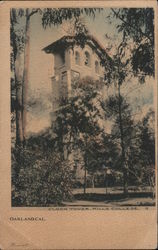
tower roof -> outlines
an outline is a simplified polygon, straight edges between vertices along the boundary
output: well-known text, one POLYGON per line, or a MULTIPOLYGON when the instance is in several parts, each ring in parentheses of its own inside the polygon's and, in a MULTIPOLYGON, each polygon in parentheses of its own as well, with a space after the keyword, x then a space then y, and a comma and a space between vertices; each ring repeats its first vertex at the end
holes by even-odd
POLYGON ((87 35, 83 37, 84 39, 83 43, 82 40, 82 38, 78 36, 64 36, 54 42, 42 49, 44 51, 47 53, 51 53, 54 54, 63 51, 67 48, 70 47, 74 47, 72 46, 77 45, 79 46, 84 47, 85 44, 87 44, 93 49, 95 49, 96 53, 100 56, 98 57, 104 58, 111 59, 109 55, 107 54, 106 50, 103 46, 98 40, 97 38, 91 35, 87 35), (80 40, 81 42, 83 44, 80 44, 80 40))

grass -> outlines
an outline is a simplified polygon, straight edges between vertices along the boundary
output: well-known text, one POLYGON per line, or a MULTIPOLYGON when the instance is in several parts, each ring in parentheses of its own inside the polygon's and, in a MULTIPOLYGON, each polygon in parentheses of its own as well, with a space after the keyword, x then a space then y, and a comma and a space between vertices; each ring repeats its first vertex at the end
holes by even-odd
POLYGON ((152 198, 152 193, 150 192, 140 192, 134 193, 136 192, 131 192, 129 193, 127 194, 129 195, 124 195, 123 193, 111 194, 106 194, 92 193, 80 194, 82 193, 76 194, 74 195, 75 199, 79 200, 83 200, 98 201, 103 201, 107 200, 114 201, 121 200, 127 198, 145 198, 149 197, 152 198))
POLYGON ((115 187, 117 188, 108 188, 108 192, 106 194, 106 189, 104 188, 87 188, 85 195, 83 192, 83 189, 74 190, 74 201, 72 202, 72 206, 76 201, 76 205, 80 205, 84 204, 84 206, 92 204, 99 204, 119 206, 154 206, 155 204, 155 199, 153 199, 153 193, 151 192, 149 186, 148 188, 135 191, 132 191, 136 189, 133 187, 129 188, 129 192, 126 196, 123 192, 123 189, 119 187, 115 187))

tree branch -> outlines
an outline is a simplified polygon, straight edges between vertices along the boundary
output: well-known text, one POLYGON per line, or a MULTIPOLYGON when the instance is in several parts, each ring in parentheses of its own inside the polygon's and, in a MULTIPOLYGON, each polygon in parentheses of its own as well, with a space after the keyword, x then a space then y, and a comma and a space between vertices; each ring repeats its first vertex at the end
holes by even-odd
POLYGON ((120 19, 123 23, 129 26, 133 29, 136 30, 136 28, 137 28, 137 31, 145 37, 148 38, 152 45, 152 41, 150 37, 148 36, 146 36, 148 35, 144 33, 141 29, 137 27, 134 27, 131 25, 131 23, 125 21, 119 14, 119 12, 116 12, 112 7, 111 9, 113 13, 114 13, 116 17, 120 19))
POLYGON ((29 18, 36 13, 39 12, 39 8, 37 9, 32 11, 28 16, 28 18, 29 18))

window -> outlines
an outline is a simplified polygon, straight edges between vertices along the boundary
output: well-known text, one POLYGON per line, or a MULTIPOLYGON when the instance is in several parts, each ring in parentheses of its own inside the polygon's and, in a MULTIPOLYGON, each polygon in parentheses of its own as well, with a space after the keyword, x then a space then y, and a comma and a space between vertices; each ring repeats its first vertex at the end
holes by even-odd
POLYGON ((98 73, 99 73, 99 65, 98 61, 95 61, 95 72, 98 73))
POLYGON ((65 52, 63 50, 60 54, 61 60, 61 64, 64 65, 65 63, 65 52))
POLYGON ((75 54, 75 63, 78 65, 80 65, 80 55, 78 51, 76 51, 75 54))
POLYGON ((85 64, 86 66, 90 66, 90 55, 86 50, 85 55, 85 64))

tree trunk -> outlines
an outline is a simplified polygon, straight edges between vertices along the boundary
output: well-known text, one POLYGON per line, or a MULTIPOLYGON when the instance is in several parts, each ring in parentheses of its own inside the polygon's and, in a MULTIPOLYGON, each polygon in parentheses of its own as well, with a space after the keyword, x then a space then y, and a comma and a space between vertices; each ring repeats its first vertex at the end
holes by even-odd
POLYGON ((124 194, 127 195, 128 193, 128 179, 127 181, 128 175, 128 170, 126 166, 125 158, 125 154, 124 139, 123 126, 122 117, 121 100, 120 87, 120 83, 118 86, 119 105, 119 123, 120 131, 121 147, 121 151, 123 168, 123 180, 124 194))
POLYGON ((23 73, 21 66, 22 62, 21 59, 21 54, 17 54, 16 56, 15 67, 15 76, 16 94, 16 144, 17 146, 21 146, 23 143, 23 137, 22 120, 22 111, 23 107, 22 100, 22 81, 23 73))
POLYGON ((95 177, 96 176, 92 175, 92 188, 95 188, 95 177))
POLYGON ((23 138, 22 121, 22 82, 16 81, 18 86, 16 88, 16 144, 17 146, 21 146, 23 143, 23 138))
POLYGON ((84 194, 86 194, 86 185, 87 179, 87 175, 86 164, 85 166, 84 179, 84 194))
POLYGON ((23 71, 22 67, 23 63, 21 59, 22 59, 21 54, 18 49, 18 46, 16 38, 15 29, 16 18, 16 14, 15 10, 12 9, 10 13, 11 15, 11 34, 10 32, 11 37, 11 41, 13 53, 13 67, 12 69, 14 73, 15 86, 16 96, 16 103, 15 107, 16 117, 15 122, 16 120, 16 144, 17 146, 21 146, 23 141, 22 121, 22 85, 23 71))
POLYGON ((25 145, 26 135, 26 123, 27 105, 27 92, 28 88, 29 72, 29 59, 30 41, 30 20, 29 11, 30 10, 26 9, 26 19, 25 36, 25 44, 24 59, 24 63, 23 80, 22 97, 23 108, 22 113, 22 121, 23 139, 23 146, 25 145))
POLYGON ((125 167, 124 165, 123 177, 124 181, 123 186, 124 184, 124 194, 127 195, 128 193, 128 173, 126 168, 125 167))

